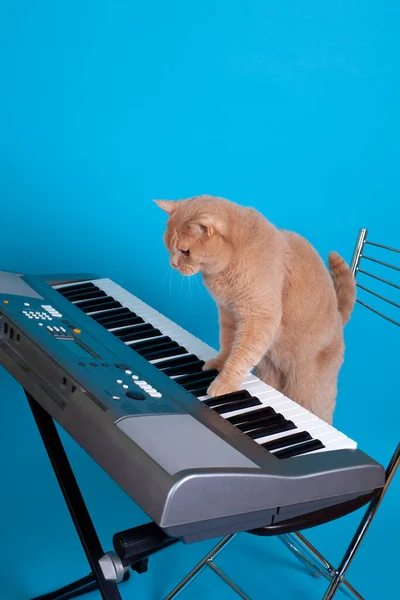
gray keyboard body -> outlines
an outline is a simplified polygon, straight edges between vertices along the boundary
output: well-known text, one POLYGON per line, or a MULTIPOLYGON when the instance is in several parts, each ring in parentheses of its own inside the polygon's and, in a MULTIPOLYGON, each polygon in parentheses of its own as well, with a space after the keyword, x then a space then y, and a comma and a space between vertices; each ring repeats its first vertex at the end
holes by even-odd
POLYGON ((342 450, 298 456, 289 460, 280 460, 230 424, 58 293, 53 285, 97 279, 93 274, 30 276, 0 272, 0 363, 109 475, 167 534, 188 543, 263 526, 355 498, 383 486, 385 474, 382 466, 358 449, 342 450), (133 388, 131 373, 151 385, 152 394, 145 391, 143 400, 132 399, 125 394, 133 388))

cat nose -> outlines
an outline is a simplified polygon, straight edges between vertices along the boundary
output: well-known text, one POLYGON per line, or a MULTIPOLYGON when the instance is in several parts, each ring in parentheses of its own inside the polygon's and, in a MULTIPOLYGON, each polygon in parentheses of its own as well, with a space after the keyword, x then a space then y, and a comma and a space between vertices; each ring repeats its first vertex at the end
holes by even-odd
POLYGON ((171 259, 171 266, 175 268, 179 267, 178 266, 178 262, 175 259, 171 259))

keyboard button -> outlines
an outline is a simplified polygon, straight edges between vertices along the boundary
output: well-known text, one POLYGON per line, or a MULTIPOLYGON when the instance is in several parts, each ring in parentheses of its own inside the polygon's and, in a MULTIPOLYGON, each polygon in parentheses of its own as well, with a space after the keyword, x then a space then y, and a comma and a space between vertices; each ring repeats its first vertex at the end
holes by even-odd
POLYGON ((146 397, 144 393, 139 389, 134 389, 127 391, 125 394, 127 397, 133 400, 144 400, 146 397))

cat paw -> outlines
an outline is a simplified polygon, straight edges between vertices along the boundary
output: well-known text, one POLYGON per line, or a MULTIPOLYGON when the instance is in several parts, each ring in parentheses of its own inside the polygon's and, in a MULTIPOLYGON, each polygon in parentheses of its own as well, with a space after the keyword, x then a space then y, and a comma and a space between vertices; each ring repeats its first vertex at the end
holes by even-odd
POLYGON ((211 384, 208 389, 207 393, 210 397, 214 397, 234 392, 238 389, 238 386, 228 380, 222 378, 219 375, 211 384))
POLYGON ((219 357, 217 356, 218 357, 206 361, 202 368, 204 370, 217 369, 215 370, 221 371, 223 367, 225 361, 219 357))

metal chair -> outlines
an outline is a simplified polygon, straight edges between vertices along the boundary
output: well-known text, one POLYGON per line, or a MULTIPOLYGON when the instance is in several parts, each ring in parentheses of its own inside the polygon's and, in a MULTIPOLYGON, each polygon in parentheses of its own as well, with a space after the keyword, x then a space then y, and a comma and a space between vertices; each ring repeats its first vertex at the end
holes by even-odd
MULTIPOLYGON (((278 524, 247 532, 251 534, 266 536, 277 536, 314 575, 322 575, 331 582, 322 600, 331 600, 342 584, 357 600, 363 600, 362 596, 345 580, 345 575, 378 509, 399 465, 400 455, 400 443, 399 443, 386 469, 386 482, 384 488, 371 500, 366 500, 360 504, 354 503, 336 511, 319 511, 321 515, 316 515, 312 524, 306 520, 299 519, 297 523, 293 522, 292 527, 278 524), (335 568, 298 530, 315 526, 332 520, 354 511, 369 502, 368 506, 339 566, 335 568)), ((243 590, 227 576, 214 561, 221 552, 238 534, 233 534, 225 537, 216 545, 168 595, 164 600, 170 600, 178 596, 190 583, 198 575, 207 567, 211 569, 235 591, 243 600, 250 600, 243 590)), ((368 230, 360 229, 350 267, 353 277, 360 273, 391 288, 400 289, 399 285, 367 271, 360 267, 361 261, 371 261, 385 268, 400 271, 400 267, 395 266, 364 254, 367 245, 374 246, 389 252, 400 253, 400 250, 367 240, 368 230)), ((357 282, 357 287, 368 294, 378 298, 396 308, 400 310, 400 305, 357 282)), ((357 298, 357 302, 379 316, 399 327, 400 322, 382 313, 363 301, 357 298)))

